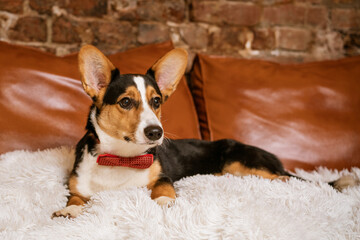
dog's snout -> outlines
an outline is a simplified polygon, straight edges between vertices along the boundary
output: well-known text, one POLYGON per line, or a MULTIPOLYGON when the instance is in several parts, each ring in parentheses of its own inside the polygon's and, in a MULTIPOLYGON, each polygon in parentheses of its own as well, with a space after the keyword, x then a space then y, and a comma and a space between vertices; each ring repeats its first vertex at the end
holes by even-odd
POLYGON ((161 127, 160 126, 152 125, 153 126, 149 126, 144 129, 145 136, 150 140, 154 141, 160 139, 162 137, 163 131, 161 127))

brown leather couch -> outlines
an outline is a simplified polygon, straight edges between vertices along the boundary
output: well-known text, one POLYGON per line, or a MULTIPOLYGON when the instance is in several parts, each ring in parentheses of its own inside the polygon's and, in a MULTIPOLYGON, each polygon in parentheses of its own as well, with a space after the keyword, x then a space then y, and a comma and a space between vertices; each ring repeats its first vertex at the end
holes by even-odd
MULTIPOLYGON (((278 155, 288 169, 300 168, 311 169, 318 166, 341 169, 360 165, 360 57, 332 61, 294 65, 284 65, 263 61, 247 60, 201 55, 197 57, 190 75, 191 93, 184 77, 175 93, 164 105, 162 120, 167 138, 192 138, 212 140, 223 138, 231 138, 263 148, 278 155)), ((81 88, 76 54, 63 57, 58 57, 32 49, 0 42, 0 153, 21 149, 33 150, 50 148, 62 145, 74 145, 83 135, 88 111, 91 101, 81 88)), ((170 41, 141 47, 109 56, 110 60, 119 68, 121 73, 144 73, 160 57, 172 48, 170 41)))

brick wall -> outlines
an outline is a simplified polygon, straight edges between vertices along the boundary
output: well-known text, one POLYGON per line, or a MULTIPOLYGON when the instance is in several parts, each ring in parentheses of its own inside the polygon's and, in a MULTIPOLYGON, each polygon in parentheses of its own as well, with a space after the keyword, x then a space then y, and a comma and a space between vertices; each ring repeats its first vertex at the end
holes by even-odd
POLYGON ((0 39, 22 45, 32 46, 59 55, 64 55, 78 50, 83 43, 91 43, 108 54, 144 44, 159 42, 171 39, 175 45, 189 49, 191 53, 204 52, 215 54, 267 59, 279 61, 309 61, 335 58, 360 54, 360 0, 212 0, 56 0, 0 0, 0 39))

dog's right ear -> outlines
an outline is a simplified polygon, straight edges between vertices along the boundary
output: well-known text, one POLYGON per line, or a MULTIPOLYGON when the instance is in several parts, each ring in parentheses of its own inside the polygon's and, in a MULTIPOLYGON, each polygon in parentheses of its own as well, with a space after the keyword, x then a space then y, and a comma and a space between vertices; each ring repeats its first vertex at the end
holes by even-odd
POLYGON ((175 90, 177 86, 184 74, 187 65, 188 55, 187 50, 179 48, 175 48, 166 54, 155 63, 147 72, 152 72, 163 96, 163 101, 165 101, 175 90))
POLYGON ((91 45, 85 45, 80 50, 78 58, 82 84, 85 91, 93 100, 95 102, 96 102, 103 97, 106 89, 111 80, 111 71, 115 68, 108 58, 103 54, 95 47, 91 45))

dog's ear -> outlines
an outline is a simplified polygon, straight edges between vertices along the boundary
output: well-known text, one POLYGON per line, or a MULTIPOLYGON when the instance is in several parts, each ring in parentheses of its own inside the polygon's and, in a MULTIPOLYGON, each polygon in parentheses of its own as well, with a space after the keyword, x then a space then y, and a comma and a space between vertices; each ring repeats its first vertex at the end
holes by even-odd
POLYGON ((188 55, 186 50, 180 48, 176 48, 169 52, 160 59, 153 65, 149 71, 153 72, 156 81, 158 85, 163 96, 164 101, 174 92, 185 71, 187 65, 188 55))
POLYGON ((78 58, 82 84, 85 91, 94 101, 98 100, 100 96, 103 96, 107 87, 111 80, 111 71, 115 68, 108 58, 103 54, 95 47, 91 45, 85 45, 80 50, 78 58))

